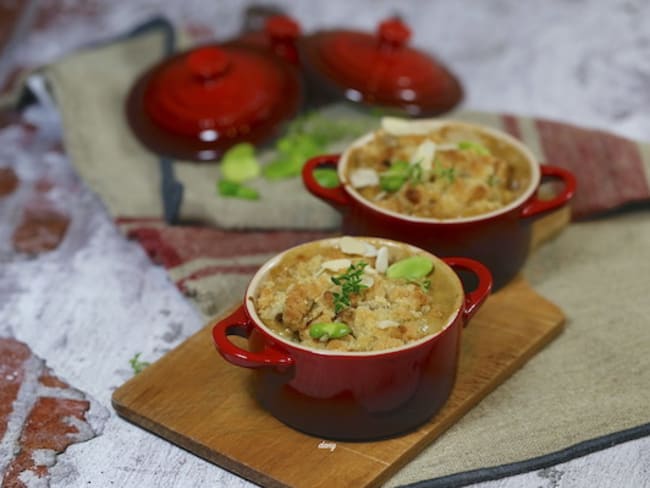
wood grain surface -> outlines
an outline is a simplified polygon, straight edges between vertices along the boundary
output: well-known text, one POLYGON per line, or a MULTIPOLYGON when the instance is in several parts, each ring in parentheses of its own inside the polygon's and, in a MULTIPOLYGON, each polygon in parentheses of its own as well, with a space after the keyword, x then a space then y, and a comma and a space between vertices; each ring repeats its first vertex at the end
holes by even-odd
POLYGON ((531 253, 543 244, 560 234, 562 230, 566 228, 571 223, 571 207, 567 205, 541 218, 532 224, 532 233, 530 247, 531 253))
POLYGON ((230 365, 217 354, 210 337, 213 322, 114 392, 112 400, 114 408, 123 417, 214 463, 265 486, 293 487, 376 486, 393 474, 507 378, 561 331, 564 317, 559 308, 536 294, 522 278, 518 278, 491 297, 463 332, 461 356, 457 381, 448 402, 430 422, 408 435, 384 441, 361 443, 327 443, 289 428, 256 405, 251 391, 249 370, 230 365))

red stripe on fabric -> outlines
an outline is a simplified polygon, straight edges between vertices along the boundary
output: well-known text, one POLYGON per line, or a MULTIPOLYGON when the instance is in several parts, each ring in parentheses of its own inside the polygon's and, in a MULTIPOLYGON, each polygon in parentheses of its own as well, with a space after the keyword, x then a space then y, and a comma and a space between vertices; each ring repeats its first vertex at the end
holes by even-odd
POLYGON ((208 266, 199 270, 176 282, 177 287, 182 291, 186 292, 186 282, 191 281, 198 280, 221 274, 232 274, 253 275, 260 267, 260 265, 217 265, 215 266, 208 266))
POLYGON ((155 261, 169 268, 200 258, 224 258, 280 252, 290 247, 309 241, 334 236, 332 232, 310 231, 227 231, 211 228, 174 226, 150 227, 144 225, 140 227, 131 227, 127 234, 128 237, 138 240, 150 254, 156 257, 155 261))
POLYGON ((154 217, 116 217, 114 220, 117 225, 132 224, 143 223, 141 224, 152 223, 161 223, 163 219, 154 217))
POLYGON ((521 140, 522 136, 518 121, 516 117, 512 115, 508 114, 503 114, 501 117, 504 130, 511 135, 516 138, 521 140))
POLYGON ((183 261, 177 249, 167 244, 164 239, 159 229, 149 228, 140 228, 131 230, 127 233, 127 237, 138 241, 153 262, 163 266, 167 269, 181 265, 183 261))
POLYGON ((584 129, 570 125, 544 120, 535 120, 540 142, 546 161, 550 164, 566 168, 574 173, 578 181, 578 189, 573 202, 573 213, 576 218, 586 217, 592 214, 615 208, 629 202, 650 199, 650 193, 641 155, 637 143, 618 136, 600 131, 584 129))

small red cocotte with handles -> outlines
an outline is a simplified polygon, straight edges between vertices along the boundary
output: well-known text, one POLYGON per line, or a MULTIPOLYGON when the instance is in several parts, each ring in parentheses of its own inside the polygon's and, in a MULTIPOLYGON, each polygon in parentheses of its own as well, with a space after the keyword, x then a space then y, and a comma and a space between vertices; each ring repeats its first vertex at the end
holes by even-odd
POLYGON ((368 440, 389 437, 409 432, 428 420, 443 406, 453 387, 457 370, 461 331, 489 295, 492 283, 490 272, 479 262, 464 258, 435 259, 437 264, 472 273, 478 285, 471 291, 465 293, 459 278, 455 283, 461 296, 460 306, 453 312, 446 324, 439 332, 398 348, 372 352, 353 352, 313 349, 291 341, 271 331, 257 316, 253 298, 260 282, 281 259, 283 252, 265 264, 257 273, 249 285, 244 302, 237 310, 214 326, 213 337, 217 349, 224 359, 236 366, 254 369, 253 389, 260 404, 275 417, 293 428, 318 437, 339 440, 368 440), (248 338, 248 349, 240 348, 229 339, 233 335, 248 338))
POLYGON ((302 174, 304 185, 312 194, 329 204, 342 214, 342 233, 349 235, 375 236, 407 242, 439 256, 463 256, 478 260, 489 268, 493 276, 495 289, 499 289, 510 281, 519 271, 525 262, 529 251, 533 221, 568 204, 576 191, 576 179, 570 171, 556 166, 539 165, 531 152, 521 143, 507 134, 490 128, 462 122, 419 119, 418 123, 430 123, 435 129, 447 124, 462 126, 485 133, 506 143, 521 153, 530 166, 531 176, 528 186, 516 200, 503 208, 481 215, 445 220, 404 215, 384 209, 363 198, 347 181, 345 170, 351 149, 368 141, 373 135, 368 134, 355 141, 344 153, 316 156, 305 163, 302 174), (312 174, 316 168, 336 166, 340 182, 339 186, 331 188, 321 187, 312 174), (561 182, 563 188, 550 200, 539 199, 537 191, 542 180, 555 180, 561 182))

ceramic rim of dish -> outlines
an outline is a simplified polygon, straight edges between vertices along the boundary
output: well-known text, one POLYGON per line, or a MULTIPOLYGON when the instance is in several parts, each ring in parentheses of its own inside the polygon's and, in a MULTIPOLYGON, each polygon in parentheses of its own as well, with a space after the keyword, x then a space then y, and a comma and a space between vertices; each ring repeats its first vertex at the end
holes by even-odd
MULTIPOLYGON (((376 131, 365 134, 351 143, 341 155, 337 169, 339 178, 347 193, 361 204, 369 207, 378 212, 397 218, 412 222, 425 223, 439 223, 443 224, 466 223, 488 219, 508 212, 524 204, 538 188, 541 177, 540 166, 532 152, 522 143, 508 134, 498 130, 470 123, 452 120, 428 120, 422 119, 408 122, 414 126, 434 130, 449 126, 462 126, 480 132, 486 133, 512 146, 525 156, 531 171, 530 181, 526 189, 514 200, 508 204, 492 211, 471 216, 445 219, 407 215, 383 208, 377 205, 361 195, 346 178, 345 171, 351 151, 369 142, 374 136, 376 131)), ((418 135, 423 133, 414 129, 413 135, 418 135)))
POLYGON ((432 340, 444 332, 455 322, 462 311, 466 294, 460 279, 454 270, 440 258, 416 246, 389 239, 375 237, 357 236, 351 237, 366 242, 377 241, 398 247, 404 247, 410 252, 434 257, 434 263, 440 263, 449 268, 448 272, 452 275, 461 294, 455 309, 450 315, 447 321, 437 332, 425 336, 419 339, 397 347, 373 351, 356 351, 324 350, 308 347, 296 342, 291 341, 274 331, 264 323, 257 313, 255 307, 254 298, 259 285, 268 274, 270 270, 276 266, 286 254, 300 247, 315 244, 332 246, 346 236, 341 236, 312 241, 294 246, 278 254, 269 260, 258 270, 249 283, 245 295, 245 307, 251 320, 264 331, 279 341, 292 347, 308 352, 325 356, 370 357, 398 353, 418 346, 432 340))

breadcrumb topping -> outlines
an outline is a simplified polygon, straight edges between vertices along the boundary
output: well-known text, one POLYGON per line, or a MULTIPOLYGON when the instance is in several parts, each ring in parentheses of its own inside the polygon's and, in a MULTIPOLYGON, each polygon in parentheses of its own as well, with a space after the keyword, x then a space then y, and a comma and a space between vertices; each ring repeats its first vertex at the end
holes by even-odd
POLYGON ((394 245, 386 246, 379 240, 344 237, 343 244, 326 245, 322 243, 307 244, 287 253, 279 263, 271 269, 258 288, 254 301, 257 314, 267 327, 285 338, 316 349, 351 351, 375 351, 395 348, 438 332, 459 307, 462 293, 455 276, 442 262, 425 253, 434 263, 433 270, 426 276, 416 279, 387 277, 386 267, 412 255, 408 248, 394 245), (309 328, 315 324, 328 324, 339 327, 346 326, 350 332, 342 337, 311 337, 309 328), (350 280, 341 279, 345 272, 327 263, 349 260, 351 269, 355 270, 350 280), (348 304, 341 308, 341 301, 347 286, 348 293, 348 304))

